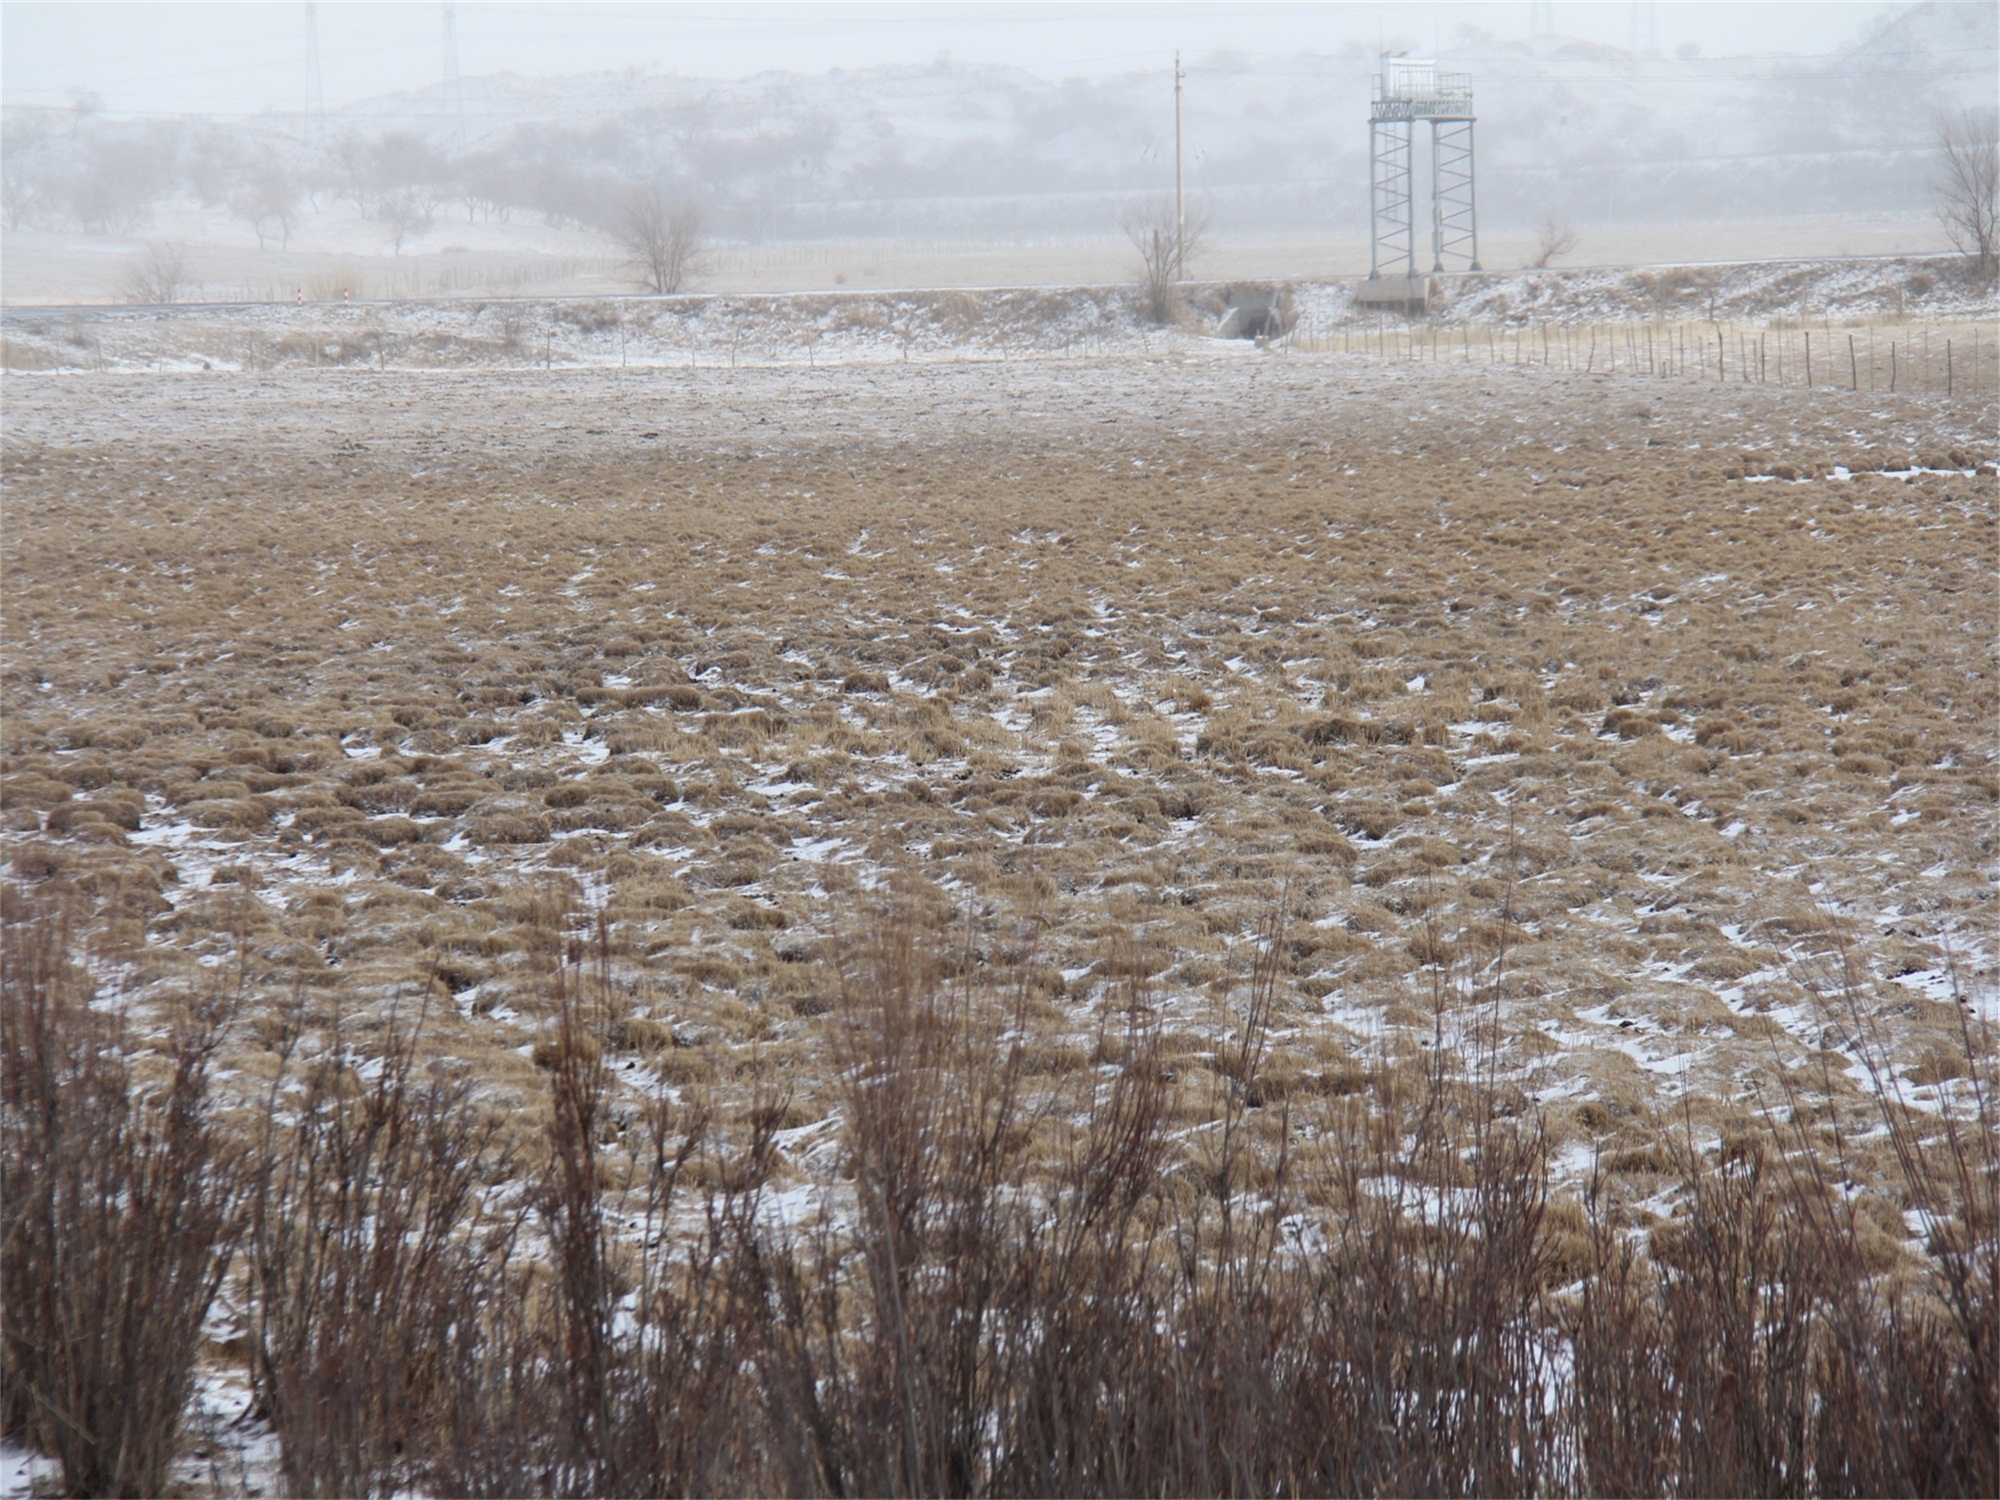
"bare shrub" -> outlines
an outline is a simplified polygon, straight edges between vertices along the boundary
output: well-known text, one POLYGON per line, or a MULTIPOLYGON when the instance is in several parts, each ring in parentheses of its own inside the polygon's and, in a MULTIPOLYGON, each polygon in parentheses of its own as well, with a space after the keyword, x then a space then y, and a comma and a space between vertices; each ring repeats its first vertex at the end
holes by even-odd
POLYGON ((839 1492, 966 1493, 990 1482, 991 1458, 986 1419, 1004 1392, 1005 1365, 993 1358, 1024 1211, 1000 1195, 1021 1173, 1022 1043, 997 1046, 997 1016, 969 984, 941 987, 933 955, 906 916, 876 928, 864 967, 851 983, 842 1055, 849 1157, 855 1178, 858 1222, 851 1243, 823 1230, 800 1254, 783 1239, 762 1248, 753 1263, 762 1273, 746 1306, 775 1310, 764 1319, 760 1366, 786 1483, 839 1492))
POLYGON ((429 231, 434 222, 436 204, 429 192, 413 187, 401 187, 382 194, 376 203, 375 215, 390 237, 393 254, 400 256, 406 239, 429 231))
POLYGON ((176 242, 151 241, 144 252, 134 263, 127 274, 127 301, 151 305, 171 305, 179 302, 193 290, 183 248, 176 242))
MULTIPOLYGON (((790 1096, 760 1087, 738 1120, 614 1088, 611 1058, 619 1038, 610 925, 561 943, 568 908, 528 913, 566 953, 552 969, 541 1163, 529 1168, 460 1075, 417 1063, 421 1026, 390 1026, 374 1057, 358 1058, 335 1033, 308 1059, 305 1008, 293 1007, 276 1041, 283 1067, 251 1140, 261 1169, 250 1275, 255 1380, 280 1441, 288 1490, 352 1494, 415 1486, 453 1493, 1071 1493, 1676 1491, 1991 1492, 1994 1132, 1981 1038, 1964 1022, 1961 1086, 1975 1107, 1923 1127, 1885 1091, 1883 1113, 1909 1196, 1933 1227, 1914 1280, 1870 1262, 1861 1219, 1801 1100, 1709 1151, 1688 1142, 1606 1158, 1603 1170, 1656 1170, 1674 1185, 1676 1216, 1638 1233, 1596 1177, 1569 1249, 1550 1206, 1544 1125, 1497 1074, 1507 918, 1477 973, 1440 937, 1418 977, 1429 1041, 1386 1046, 1355 1082, 1311 1095, 1272 1057, 1288 934, 1274 913, 1213 1044, 1171 1078, 1141 951, 1117 938, 1102 967, 1118 981, 1087 1069, 1040 1068, 1031 1038, 1038 963, 993 934, 943 940, 914 906, 876 920, 846 981, 833 1056, 851 1213, 781 1220, 766 1210, 790 1096), (517 1249, 531 1217, 548 1254, 531 1264, 517 1249)), ((61 938, 8 949, 8 1423, 24 1432, 18 1302, 43 1287, 17 1270, 23 1154, 21 1060, 90 1052, 36 1050, 48 1004, 61 938)), ((130 1098, 131 1078, 105 1072, 78 1096, 113 1114, 130 1098)), ((46 1285, 98 1288, 56 1263, 46 1285)))
POLYGON ((1612 1229, 1593 1183, 1591 1257, 1566 1325, 1575 1351, 1578 1390, 1573 1412, 1578 1461, 1591 1492, 1643 1493, 1683 1489, 1769 1494, 1809 1475, 1815 1488, 1850 1493, 1986 1493, 1995 1475, 1992 1445, 1978 1437, 1993 1409, 1990 1281, 1958 1304, 1956 1269, 1943 1257, 1930 1262, 1923 1287, 1870 1271, 1853 1200, 1836 1190, 1832 1168, 1800 1149, 1804 1131, 1783 1126, 1710 1160, 1684 1148, 1674 1155, 1683 1211, 1641 1243, 1612 1229))
POLYGON ((1574 252, 1578 244, 1578 236, 1574 228, 1565 221, 1550 216, 1545 219, 1537 240, 1536 257, 1532 263, 1534 268, 1547 268, 1557 260, 1568 256, 1574 252))
POLYGON ((1705 1153, 1684 1140, 1669 1151, 1680 1210, 1642 1239, 1614 1228, 1600 1174, 1589 1187, 1590 1256, 1566 1324, 1576 1358, 1575 1444, 1581 1475, 1592 1492, 1775 1492, 1807 1479, 1814 1489, 1847 1493, 1990 1493, 2000 1476, 2000 1458, 1988 1437, 1996 1419, 1996 1356, 1992 1335, 2000 1277, 2000 1245, 1993 1233, 2000 1193, 1995 1110, 1980 1060, 1989 1044, 1962 1009, 1960 1039, 1970 1110, 1952 1106, 1924 1123, 1905 1105, 1881 1047, 1878 1017, 1850 954, 1836 944, 1826 974, 1808 976, 1830 1021, 1852 1028, 1906 1201, 1933 1224, 1915 1277, 1872 1256, 1844 1134, 1827 1141, 1815 1125, 1815 1111, 1789 1079, 1765 1126, 1705 1153))
MULTIPOLYGON (((1840 1454, 1861 1489, 1975 1493, 2000 1492, 2000 1450, 1986 1438, 2000 1423, 2000 1145, 2000 1108, 1994 1097, 1994 1035, 1990 1023, 1975 1014, 1953 967, 1951 977, 1957 1036, 1924 1059, 1930 1072, 1964 1081, 1957 1098, 1927 1121, 1906 1101, 1882 1023, 1880 1002, 1842 928, 1834 923, 1832 952, 1821 974, 1804 976, 1824 1012, 1849 1035, 1870 1085, 1905 1198, 1925 1223, 1920 1287, 1913 1294, 1893 1281, 1838 1300, 1841 1367, 1852 1414, 1830 1429, 1853 1446, 1840 1454)), ((1797 1239, 1859 1259, 1853 1206, 1838 1185, 1852 1178, 1844 1147, 1832 1157, 1795 1149, 1787 1161, 1805 1163, 1808 1204, 1845 1206, 1803 1224, 1797 1239)), ((1796 1099, 1792 1100, 1795 1148, 1807 1144, 1796 1099)))
POLYGON ((1935 128, 1938 156, 1933 183, 1937 215, 1952 245, 1971 260, 1976 276, 1989 283, 2000 273, 2000 111, 1991 108, 1963 109, 1943 117, 1935 128))
POLYGON ((1270 928, 1235 1039, 1217 1056, 1219 1089, 1202 1147, 1173 1148, 1163 1132, 1158 1056, 1142 1001, 1118 1067, 1051 1179, 1025 1144, 1032 1121, 1068 1116, 1069 1105, 1030 1110, 1006 1016, 930 979, 933 960, 901 934, 879 937, 853 1019, 846 1075, 858 1217, 850 1240, 822 1228, 802 1242, 748 1243, 764 1406, 785 1487, 827 1491, 1418 1492, 1781 1488, 1801 1476, 1835 1488, 1963 1489, 1985 1472, 1968 1438, 1983 1414, 1981 1348, 1862 1273, 1853 1236, 1812 1206, 1838 1199, 1776 1166, 1800 1144, 1771 1138, 1718 1158, 1690 1150, 1678 1159, 1687 1214, 1647 1245, 1596 1217, 1579 1302, 1549 1295, 1576 1267, 1555 1257, 1542 1129, 1481 1080, 1493 1023, 1449 983, 1434 991, 1435 1043, 1424 1057, 1384 1063, 1373 1109, 1340 1108, 1314 1122, 1325 1149, 1302 1158, 1289 1149, 1296 1123, 1263 1065, 1279 935, 1270 928))
POLYGON ((423 1017, 407 1029, 393 1019, 377 1057, 357 1058, 337 1033, 323 1052, 294 1066, 304 1034, 304 1007, 294 1005, 280 1043, 281 1068, 266 1109, 251 1251, 254 1379, 278 1438, 287 1490, 306 1495, 367 1493, 421 1471, 419 1461, 444 1445, 448 1417, 460 1422, 476 1398, 462 1388, 489 1376, 488 1319, 506 1306, 517 1216, 495 1210, 485 1196, 513 1170, 494 1123, 473 1106, 471 1078, 417 1062, 423 1017))
POLYGON ((657 296, 682 292, 704 266, 703 218, 698 206, 685 200, 670 200, 655 187, 635 189, 626 200, 612 233, 630 258, 630 264, 644 290, 657 296))
POLYGON ((822 1228, 803 1244, 757 1244, 746 1307, 762 1313, 758 1367, 784 1486, 835 1492, 1164 1492, 1530 1489, 1561 1482, 1557 1360, 1535 1313, 1547 1271, 1539 1209, 1545 1182, 1539 1131, 1503 1122, 1444 1060, 1430 1066, 1388 1130, 1359 1129, 1303 1164, 1289 1149, 1294 1124, 1264 1066, 1283 943, 1269 926, 1234 1036, 1219 1055, 1208 1144, 1189 1150, 1171 1144, 1156 1020, 1140 979, 1121 1003, 1125 1034, 1099 1040, 1116 1064, 1081 1097, 1030 1108, 1014 1008, 937 977, 936 961, 900 922, 878 935, 850 1003, 848 1111, 858 1216, 851 1241, 822 1228), (1036 1122, 1079 1119, 1053 1162, 1029 1150, 1036 1122), (1425 1209, 1417 1183, 1442 1180, 1470 1185, 1425 1209), (1286 1230, 1302 1213, 1321 1249, 1307 1255, 1286 1230), (1410 1184, 1385 1196, 1374 1182, 1410 1184))
POLYGON ((342 263, 332 268, 314 271, 306 277, 303 288, 309 301, 333 302, 364 299, 363 284, 354 266, 349 263, 342 263))
POLYGON ((702 1229, 677 1234, 672 1225, 685 1180, 710 1141, 706 1111, 677 1109, 657 1095, 639 1119, 631 1150, 622 1162, 604 1153, 610 1045, 609 926, 599 920, 594 983, 581 969, 559 974, 555 1036, 549 1059, 552 1096, 547 1138, 548 1164, 536 1196, 537 1212, 552 1252, 555 1280, 535 1360, 551 1379, 547 1400, 548 1467, 561 1489, 595 1493, 719 1493, 758 1488, 749 1432, 741 1421, 744 1358, 725 1248, 746 1234, 747 1203, 769 1161, 769 1127, 780 1111, 764 1111, 743 1164, 711 1172, 702 1229), (635 1188, 643 1204, 636 1238, 619 1233, 608 1203, 635 1188))
POLYGON ((1131 211, 1120 223, 1139 255, 1139 282, 1144 315, 1155 324, 1164 325, 1173 321, 1178 312, 1177 283, 1185 279, 1187 266, 1201 255, 1207 230, 1207 215, 1191 212, 1183 226, 1171 200, 1163 199, 1131 211))
POLYGON ((167 1077, 152 1088, 141 1083, 123 1016, 94 1008, 94 988, 72 957, 73 933, 67 911, 8 892, 0 964, 0 1203, 0 1429, 61 1460, 65 1490, 78 1494, 165 1494, 190 1400, 204 1321, 245 1225, 244 1165, 228 1144, 211 1087, 213 1066, 232 1007, 228 997, 210 997, 179 1014, 163 1047, 167 1077))

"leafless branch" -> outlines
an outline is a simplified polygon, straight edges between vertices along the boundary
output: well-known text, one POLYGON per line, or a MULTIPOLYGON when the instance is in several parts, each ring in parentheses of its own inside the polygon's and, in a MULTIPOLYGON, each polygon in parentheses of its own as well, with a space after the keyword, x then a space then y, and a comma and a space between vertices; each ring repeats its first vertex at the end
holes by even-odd
POLYGON ((1937 127, 1938 160, 1934 182, 1937 215, 1954 247, 1971 259, 1981 280, 1990 282, 2000 270, 2000 110, 1967 108, 1941 117, 1937 127))
POLYGON ((1203 251, 1208 224, 1206 212, 1190 212, 1183 225, 1171 200, 1162 198, 1131 211, 1122 221, 1122 226, 1140 255, 1140 280, 1147 316, 1157 324, 1171 322, 1177 310, 1175 284, 1185 278, 1187 268, 1203 251))
POLYGON ((127 301, 149 305, 169 305, 181 301, 192 289, 183 248, 178 243, 151 241, 129 270, 126 283, 127 301))
POLYGON ((655 188, 637 189, 626 203, 613 236, 629 254, 632 265, 646 291, 658 295, 680 292, 702 269, 703 254, 702 217, 699 207, 685 200, 669 200, 655 188))
POLYGON ((1577 247, 1578 237, 1573 227, 1552 215, 1545 219, 1537 245, 1537 257, 1533 264, 1535 268, 1548 268, 1555 260, 1569 256, 1577 247))

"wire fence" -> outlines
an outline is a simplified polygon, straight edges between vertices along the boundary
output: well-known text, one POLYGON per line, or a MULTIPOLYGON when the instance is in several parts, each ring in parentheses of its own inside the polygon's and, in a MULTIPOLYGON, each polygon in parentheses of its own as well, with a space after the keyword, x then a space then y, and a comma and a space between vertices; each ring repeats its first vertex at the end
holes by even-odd
POLYGON ((1969 398, 2000 394, 2000 327, 1975 322, 1852 328, 1830 326, 1778 328, 1707 322, 1631 322, 1483 327, 1409 324, 1383 319, 1375 323, 1295 328, 1282 343, 1301 352, 1335 352, 1402 361, 1503 366, 1539 365, 1587 373, 1969 398))
POLYGON ((513 258, 375 263, 363 271, 350 264, 318 267, 289 279, 262 278, 204 282, 183 290, 179 303, 195 307, 205 303, 282 305, 291 303, 376 302, 532 295, 562 296, 577 283, 593 278, 607 282, 620 293, 628 289, 619 277, 629 263, 617 257, 527 256, 513 258))

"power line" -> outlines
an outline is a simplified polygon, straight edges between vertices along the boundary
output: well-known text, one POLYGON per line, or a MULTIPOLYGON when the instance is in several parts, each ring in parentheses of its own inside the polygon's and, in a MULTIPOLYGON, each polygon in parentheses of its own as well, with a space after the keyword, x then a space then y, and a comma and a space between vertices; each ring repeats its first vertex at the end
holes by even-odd
MULTIPOLYGON (((1682 62, 1626 55, 1607 58, 1539 58, 1521 52, 1469 53, 1450 51, 1450 61, 1489 69, 1523 65, 1542 76, 1573 68, 1592 78, 1632 62, 1663 63, 1670 72, 1650 75, 1651 81, 1682 81, 1726 64, 1773 64, 1785 78, 1862 77, 1910 78, 1938 75, 1929 67, 1878 69, 1866 66, 1853 52, 1788 53, 1750 52, 1708 55, 1682 62), (1852 62, 1851 67, 1800 69, 1795 65, 1852 62)), ((267 43, 247 40, 149 52, 147 71, 115 73, 99 81, 99 87, 128 88, 157 80, 226 76, 240 72, 247 61, 274 61, 267 43), (213 62, 219 52, 239 54, 244 60, 199 68, 172 67, 171 71, 153 71, 170 59, 198 57, 213 62)), ((1323 64, 1335 69, 1351 66, 1350 61, 1332 56, 1267 53, 1249 53, 1250 65, 1211 68, 1198 61, 1188 64, 1190 73, 1319 74, 1323 64)), ((1024 71, 1128 60, 1137 62, 1166 57, 1167 48, 1075 58, 1043 58, 1020 64, 995 65, 1024 71)), ((367 46, 342 45, 333 49, 338 58, 379 57, 409 50, 401 41, 367 46)), ((878 22, 800 24, 791 30, 832 33, 875 25, 890 27, 911 23, 885 20, 878 22)), ((573 19, 576 13, 603 7, 520 7, 521 11, 541 8, 573 19)), ((62 97, 61 89, 45 87, 9 91, 55 99, 62 97)), ((1994 48, 1966 49, 1991 56, 1994 48)), ((1968 76, 1972 70, 1953 70, 1954 76, 1968 76)), ((618 14, 623 7, 611 7, 604 14, 618 14)))
MULTIPOLYGON (((1572 86, 1599 84, 1637 90, 1663 85, 1721 88, 1748 85, 1777 86, 1828 79, 1873 81, 1994 79, 1996 69, 1989 65, 1873 69, 1863 72, 1840 69, 1744 73, 1712 71, 1720 64, 1753 62, 1766 55, 1773 61, 1832 61, 1833 55, 1808 58, 1774 54, 1702 59, 1689 64, 1665 64, 1669 71, 1621 72, 1618 65, 1580 59, 1549 61, 1510 55, 1451 54, 1451 62, 1481 65, 1488 88, 1541 84, 1572 86)), ((1183 75, 1225 79, 1304 78, 1360 92, 1364 85, 1348 59, 1290 58, 1219 68, 1183 65, 1183 75)), ((869 91, 889 106, 965 95, 964 78, 940 78, 915 86, 898 80, 885 89, 879 82, 869 91)), ((456 28, 447 5, 447 38, 443 94, 447 112, 491 120, 492 112, 465 110, 463 76, 456 71, 456 28)), ((520 116, 546 121, 612 118, 635 106, 622 102, 607 104, 534 104, 520 116)), ((325 113, 315 5, 307 5, 306 116, 325 113)), ((759 92, 753 81, 709 79, 659 73, 656 81, 706 95, 759 92)), ((111 120, 199 117, 212 113, 201 109, 104 109, 99 117, 111 120)), ((211 69, 177 70, 172 76, 182 80, 237 72, 227 65, 211 69)), ((362 51, 382 54, 404 49, 387 45, 362 51)), ((561 81, 549 80, 543 88, 556 93, 561 81)), ((1101 82, 1114 87, 1122 78, 1112 75, 1101 82)), ((9 108, 39 107, 14 100, 9 108)), ((22 91, 56 96, 52 89, 22 91)), ((388 95, 358 102, 373 105, 388 95)), ((64 108, 53 100, 42 108, 64 108)), ((985 65, 963 65, 984 72, 985 65)), ((1031 72, 1008 67, 1005 73, 1031 72)), ((794 75, 811 82, 814 75, 794 75)))

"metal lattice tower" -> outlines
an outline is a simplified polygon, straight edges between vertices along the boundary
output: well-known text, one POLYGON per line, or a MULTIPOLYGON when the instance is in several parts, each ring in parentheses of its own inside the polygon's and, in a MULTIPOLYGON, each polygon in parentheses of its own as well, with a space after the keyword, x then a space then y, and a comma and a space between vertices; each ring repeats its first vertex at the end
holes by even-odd
POLYGON ((1409 121, 1371 119, 1370 141, 1372 246, 1370 279, 1377 279, 1386 268, 1390 274, 1410 276, 1415 274, 1411 170, 1412 127, 1409 121))
POLYGON ((1418 275, 1414 211, 1413 149, 1416 126, 1422 121, 1430 125, 1431 272, 1446 271, 1448 261, 1464 261, 1466 269, 1479 271, 1474 173, 1474 113, 1469 74, 1439 74, 1434 61, 1384 55, 1382 72, 1375 76, 1370 118, 1371 206, 1371 281, 1386 275, 1414 278, 1418 275))
POLYGON ((464 96, 460 70, 456 10, 455 4, 443 4, 443 69, 442 90, 445 110, 448 114, 453 147, 462 151, 465 143, 464 96))
POLYGON ((1432 121, 1432 271, 1445 271, 1448 259, 1463 259, 1470 270, 1480 270, 1477 246, 1473 135, 1474 122, 1470 118, 1432 121))
POLYGON ((320 120, 324 113, 324 97, 318 33, 317 5, 309 2, 305 7, 305 126, 308 139, 316 139, 320 120))
POLYGON ((1629 50, 1636 56, 1652 57, 1659 55, 1658 8, 1656 3, 1635 3, 1631 6, 1629 20, 1629 50))

